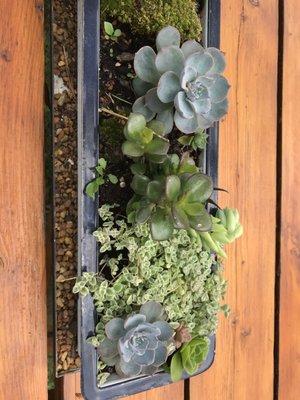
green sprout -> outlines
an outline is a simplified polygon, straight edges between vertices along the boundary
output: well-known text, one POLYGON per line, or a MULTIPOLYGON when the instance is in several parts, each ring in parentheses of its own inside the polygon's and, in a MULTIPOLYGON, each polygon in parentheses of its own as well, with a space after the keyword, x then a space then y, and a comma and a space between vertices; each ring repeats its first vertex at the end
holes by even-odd
POLYGON ((99 158, 97 166, 93 169, 95 169, 96 177, 86 185, 85 191, 87 195, 93 199, 95 199, 95 194, 98 192, 99 188, 107 182, 111 182, 112 184, 116 184, 118 183, 118 179, 115 175, 111 174, 106 175, 105 170, 107 166, 107 161, 103 158, 99 158))
POLYGON ((114 29, 112 23, 105 21, 104 24, 104 30, 106 34, 106 36, 105 34, 106 39, 110 39, 114 41, 118 41, 117 40, 121 35, 122 33, 120 29, 114 29))

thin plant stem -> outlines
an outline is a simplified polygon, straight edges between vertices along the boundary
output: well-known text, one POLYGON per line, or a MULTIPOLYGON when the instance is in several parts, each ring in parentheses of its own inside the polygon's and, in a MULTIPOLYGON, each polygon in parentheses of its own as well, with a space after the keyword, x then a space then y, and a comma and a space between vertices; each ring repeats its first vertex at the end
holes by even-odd
POLYGON ((116 117, 121 119, 128 120, 128 117, 124 116, 113 111, 104 107, 103 107, 99 109, 99 112, 103 112, 107 114, 109 114, 116 117))

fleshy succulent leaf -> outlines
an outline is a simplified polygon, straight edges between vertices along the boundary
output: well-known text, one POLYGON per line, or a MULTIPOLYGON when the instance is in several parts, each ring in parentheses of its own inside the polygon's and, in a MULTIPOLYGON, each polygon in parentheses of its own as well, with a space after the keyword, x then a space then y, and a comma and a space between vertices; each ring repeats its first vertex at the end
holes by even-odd
POLYGON ((181 49, 185 57, 186 58, 192 54, 197 53, 204 53, 204 50, 202 46, 195 40, 188 40, 182 44, 181 49))
POLYGON ((171 364, 170 368, 171 378, 173 382, 179 381, 182 377, 183 371, 182 360, 180 352, 176 352, 173 356, 171 360, 171 364))
POLYGON ((155 65, 156 55, 153 49, 149 46, 144 46, 135 54, 134 63, 134 68, 137 75, 140 79, 147 82, 152 84, 156 84, 159 78, 159 74, 155 65))
POLYGON ((138 97, 144 96, 153 86, 154 85, 150 83, 143 80, 138 77, 135 77, 132 82, 133 88, 136 95, 138 97))
POLYGON ((179 46, 180 44, 180 34, 178 30, 174 27, 170 26, 168 26, 159 31, 156 40, 156 46, 158 51, 165 47, 171 46, 172 45, 179 46))
POLYGON ((146 316, 146 321, 150 323, 152 323, 161 319, 163 312, 163 308, 161 304, 155 301, 147 301, 149 302, 143 304, 140 309, 140 313, 146 316))
POLYGON ((177 200, 178 197, 180 192, 181 183, 179 177, 175 175, 171 175, 166 177, 166 184, 165 188, 166 196, 169 201, 173 201, 177 200))
POLYGON ((180 81, 178 76, 177 76, 175 72, 171 71, 167 71, 160 77, 157 88, 157 95, 161 102, 165 103, 169 103, 175 100, 176 95, 181 89, 180 81))
POLYGON ((135 175, 134 176, 131 185, 131 187, 134 191, 137 194, 142 195, 146 195, 147 191, 147 187, 150 181, 151 180, 147 177, 143 175, 137 175, 139 174, 135 175))
POLYGON ((184 55, 178 46, 171 45, 173 46, 163 47, 158 53, 155 60, 155 65, 160 74, 162 74, 168 71, 173 71, 179 77, 184 67, 184 55))
POLYGON ((150 228, 153 239, 156 240, 161 241, 169 239, 173 233, 174 228, 173 223, 169 215, 163 210, 159 208, 152 214, 151 219, 150 228))
POLYGON ((107 323, 105 327, 105 332, 108 338, 112 340, 116 340, 123 336, 125 333, 124 324, 124 320, 121 318, 114 318, 107 323))
POLYGON ((135 328, 140 324, 146 321, 146 319, 145 315, 141 314, 134 314, 132 315, 131 315, 125 320, 124 325, 124 329, 127 331, 131 329, 135 328))
POLYGON ((142 147, 135 143, 130 141, 125 141, 122 145, 122 153, 130 157, 138 157, 142 156, 144 152, 143 151, 142 147))
POLYGON ((132 107, 132 111, 136 114, 142 114, 145 118, 147 122, 150 121, 155 117, 155 113, 151 110, 145 105, 145 97, 143 96, 144 97, 139 97, 134 103, 132 107))
POLYGON ((214 61, 212 68, 210 69, 210 73, 218 73, 218 74, 222 73, 225 69, 226 64, 224 55, 223 54, 220 50, 213 47, 209 47, 211 48, 207 48, 206 51, 207 52, 213 57, 213 61, 214 61))
POLYGON ((147 197, 152 201, 158 201, 162 194, 163 190, 163 186, 161 182, 153 180, 148 184, 147 191, 147 197))

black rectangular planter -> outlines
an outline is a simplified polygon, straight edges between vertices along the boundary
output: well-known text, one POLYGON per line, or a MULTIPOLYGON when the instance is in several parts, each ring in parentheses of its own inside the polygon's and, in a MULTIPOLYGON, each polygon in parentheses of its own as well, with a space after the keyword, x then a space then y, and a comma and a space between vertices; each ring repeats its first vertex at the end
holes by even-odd
MULTIPOLYGON (((96 241, 92 234, 98 227, 98 203, 84 194, 84 186, 93 179, 92 167, 96 165, 99 157, 98 143, 99 139, 99 65, 100 37, 100 0, 78 0, 78 271, 97 272, 98 264, 98 250, 96 241)), ((93 335, 97 318, 91 296, 86 296, 80 300, 78 322, 79 351, 81 356, 81 380, 82 392, 86 400, 99 400, 112 399, 136 393, 171 383, 170 375, 164 372, 160 372, 152 376, 139 377, 117 383, 108 384, 103 387, 99 388, 97 384, 97 355, 95 349, 86 342, 86 338, 93 335)), ((219 47, 220 7, 220 0, 206 0, 206 7, 204 29, 204 42, 206 46, 219 47)), ((204 169, 213 179, 215 187, 217 182, 218 123, 209 129, 209 141, 204 158, 204 169)), ((215 337, 212 335, 208 356, 197 372, 198 375, 208 369, 213 362, 215 349, 215 337)))

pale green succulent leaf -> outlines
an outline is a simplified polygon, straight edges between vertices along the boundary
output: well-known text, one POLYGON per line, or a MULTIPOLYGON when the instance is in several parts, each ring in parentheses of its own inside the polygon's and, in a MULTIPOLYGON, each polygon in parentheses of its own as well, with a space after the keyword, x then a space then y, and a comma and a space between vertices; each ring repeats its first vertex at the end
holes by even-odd
POLYGON ((182 44, 181 49, 186 59, 187 58, 192 54, 197 53, 204 53, 204 50, 202 46, 195 40, 187 40, 182 44))
POLYGON ((143 97, 139 97, 134 103, 132 107, 132 111, 137 114, 142 114, 145 118, 147 122, 148 122, 154 118, 156 114, 145 105, 145 99, 143 95, 143 97))
POLYGON ((178 77, 175 72, 171 71, 167 71, 160 77, 157 88, 157 95, 160 100, 164 103, 168 103, 173 102, 175 97, 177 94, 181 89, 180 81, 178 77))
POLYGON ((156 58, 156 55, 153 49, 149 46, 144 46, 135 54, 134 63, 134 68, 137 75, 141 80, 154 84, 158 83, 159 75, 156 66, 155 62, 156 58))
POLYGON ((167 103, 163 103, 158 97, 157 92, 157 88, 153 88, 148 91, 145 96, 145 105, 152 111, 156 113, 160 112, 169 108, 170 108, 170 105, 167 103))
POLYGON ((226 78, 220 75, 215 75, 213 84, 208 88, 209 94, 212 101, 213 102, 219 102, 225 99, 227 95, 229 88, 230 87, 226 78))
POLYGON ((201 213, 200 213, 195 216, 190 216, 188 217, 190 226, 196 230, 196 231, 203 232, 211 231, 212 225, 211 217, 207 211, 208 210, 203 209, 201 213))
POLYGON ((161 319, 163 312, 163 308, 161 304, 155 301, 148 301, 141 306, 140 310, 140 314, 141 314, 145 315, 146 319, 147 322, 152 323, 161 319))
POLYGON ((160 155, 166 155, 169 149, 169 146, 170 144, 168 140, 157 137, 154 137, 152 141, 148 144, 147 143, 146 149, 147 153, 151 154, 160 155))
POLYGON ((132 82, 133 88, 136 95, 138 97, 144 96, 153 86, 154 85, 150 83, 142 80, 138 77, 135 77, 132 82))
POLYGON ((180 46, 180 34, 178 30, 174 27, 170 26, 164 27, 166 28, 161 29, 157 36, 156 41, 156 46, 158 51, 165 47, 172 46, 170 45, 180 46))
POLYGON ((180 352, 176 352, 173 356, 171 360, 170 370, 171 376, 172 381, 174 382, 179 381, 182 377, 183 371, 182 360, 180 352))
POLYGON ((164 135, 168 134, 172 131, 174 123, 173 118, 174 113, 172 108, 161 112, 157 114, 156 119, 158 121, 164 124, 164 135))
POLYGON ((195 113, 190 101, 187 98, 185 92, 181 91, 179 91, 174 100, 174 104, 177 111, 183 118, 187 118, 188 119, 192 118, 196 114, 195 113))
POLYGON ((148 184, 147 191, 147 196, 151 201, 155 202, 159 200, 163 192, 163 186, 161 182, 154 180, 148 184))
POLYGON ((162 74, 168 71, 174 71, 178 77, 180 76, 182 71, 184 67, 184 55, 180 48, 177 46, 172 45, 167 47, 162 48, 158 53, 155 59, 155 65, 160 74, 162 74))
POLYGON ((127 130, 129 137, 135 140, 137 135, 146 127, 146 121, 144 116, 140 114, 131 113, 128 118, 127 126, 127 130))
POLYGON ((213 57, 208 53, 197 52, 189 56, 186 60, 185 65, 191 67, 195 69, 198 75, 204 75, 212 68, 213 64, 213 57))
POLYGON ((150 217, 152 212, 153 206, 154 205, 147 205, 149 206, 142 207, 138 210, 136 211, 135 216, 135 221, 140 224, 142 224, 146 222, 150 217))
POLYGON ((219 49, 212 47, 208 48, 206 50, 213 58, 213 65, 210 70, 209 72, 212 73, 217 73, 222 74, 220 73, 224 72, 226 64, 224 55, 219 49))
POLYGON ((182 117, 178 111, 175 111, 174 120, 176 127, 182 132, 188 134, 193 133, 199 128, 199 124, 197 116, 195 115, 191 118, 186 118, 182 117))
POLYGON ((185 66, 181 74, 180 80, 181 86, 183 89, 187 89, 188 83, 195 81, 197 77, 197 73, 196 69, 190 66, 185 66))

